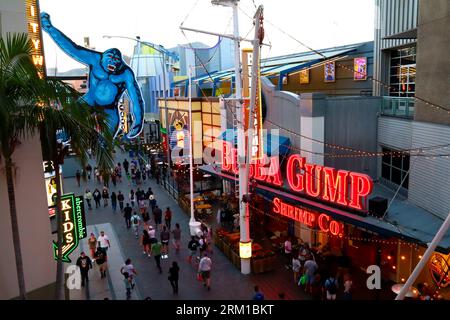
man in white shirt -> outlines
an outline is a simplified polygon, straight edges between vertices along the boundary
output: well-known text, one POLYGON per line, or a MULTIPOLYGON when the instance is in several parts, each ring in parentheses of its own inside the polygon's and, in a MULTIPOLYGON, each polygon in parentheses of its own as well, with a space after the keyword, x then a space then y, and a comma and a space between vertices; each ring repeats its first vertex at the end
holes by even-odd
POLYGON ((109 236, 105 235, 104 231, 102 231, 101 230, 100 235, 97 240, 98 242, 98 247, 101 248, 105 255, 106 255, 107 251, 110 246, 110 242, 108 237, 109 236))
POLYGON ((285 268, 289 270, 291 268, 292 256, 291 258, 292 250, 292 244, 290 238, 289 238, 285 241, 284 246, 284 251, 286 259, 286 263, 285 268))
POLYGON ((203 285, 208 287, 207 288, 209 292, 210 289, 210 278, 211 274, 210 274, 212 266, 212 262, 210 258, 208 256, 206 252, 204 252, 203 257, 200 261, 199 263, 198 272, 201 276, 203 280, 203 285))

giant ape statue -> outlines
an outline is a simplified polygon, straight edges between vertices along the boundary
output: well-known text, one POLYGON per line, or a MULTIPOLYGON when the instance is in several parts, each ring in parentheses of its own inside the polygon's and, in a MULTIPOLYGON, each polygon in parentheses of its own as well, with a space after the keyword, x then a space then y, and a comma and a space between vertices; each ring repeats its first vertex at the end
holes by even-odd
POLYGON ((65 53, 89 67, 89 77, 88 90, 82 98, 82 100, 92 107, 104 110, 108 117, 108 124, 114 137, 118 132, 120 120, 118 105, 119 100, 126 89, 131 100, 132 104, 130 108, 133 122, 127 137, 132 139, 139 135, 143 129, 144 103, 140 88, 132 70, 123 60, 121 52, 116 48, 109 49, 102 53, 85 48, 76 44, 58 29, 53 26, 47 13, 43 12, 41 15, 41 21, 42 27, 65 53))

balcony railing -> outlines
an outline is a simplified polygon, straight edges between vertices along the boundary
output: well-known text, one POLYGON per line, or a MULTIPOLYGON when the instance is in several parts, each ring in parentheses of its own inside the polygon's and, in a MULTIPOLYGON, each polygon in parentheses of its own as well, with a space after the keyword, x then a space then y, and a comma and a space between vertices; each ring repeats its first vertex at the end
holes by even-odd
POLYGON ((387 115, 400 117, 413 118, 414 114, 415 104, 415 99, 412 97, 383 97, 382 102, 382 108, 381 110, 382 114, 387 115))

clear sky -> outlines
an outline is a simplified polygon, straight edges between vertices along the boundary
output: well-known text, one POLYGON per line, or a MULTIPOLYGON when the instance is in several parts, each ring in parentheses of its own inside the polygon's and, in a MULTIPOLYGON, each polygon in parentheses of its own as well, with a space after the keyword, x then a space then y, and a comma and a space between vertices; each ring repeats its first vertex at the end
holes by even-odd
MULTIPOLYGON (((77 43, 83 45, 83 38, 90 36, 90 45, 100 52, 115 46, 126 55, 131 55, 134 42, 126 39, 105 39, 102 35, 117 35, 131 37, 140 36, 142 40, 162 45, 168 48, 184 43, 200 41, 208 45, 214 45, 218 38, 186 31, 187 40, 178 27, 184 20, 184 26, 194 28, 222 33, 232 33, 232 8, 213 6, 210 0, 80 0, 73 1, 65 0, 40 0, 41 11, 49 12, 53 24, 77 43)), ((276 29, 273 25, 287 32, 310 47, 317 49, 373 40, 374 32, 374 15, 375 11, 374 0, 253 0, 240 0, 239 23, 241 36, 253 37, 253 31, 248 35, 253 23, 243 12, 252 17, 256 9, 252 3, 264 5, 264 9, 266 42, 271 42, 272 48, 263 48, 262 57, 274 56, 309 50, 276 29)), ((57 66, 59 71, 64 71, 82 66, 62 53, 44 31, 44 44, 47 68, 53 68, 57 66)))

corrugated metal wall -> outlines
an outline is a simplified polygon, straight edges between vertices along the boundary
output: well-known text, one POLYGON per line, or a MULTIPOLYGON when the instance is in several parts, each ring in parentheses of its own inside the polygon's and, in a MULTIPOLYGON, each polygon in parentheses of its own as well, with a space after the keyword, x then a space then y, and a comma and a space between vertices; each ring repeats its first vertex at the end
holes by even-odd
POLYGON ((378 140, 379 144, 396 149, 410 149, 412 145, 412 121, 396 118, 384 117, 380 117, 378 121, 378 140))
MULTIPOLYGON (((405 44, 416 42, 416 40, 405 39, 383 40, 383 38, 389 36, 409 30, 417 27, 418 17, 418 6, 419 0, 375 0, 375 24, 374 47, 374 64, 375 62, 374 78, 382 81, 386 84, 387 80, 385 72, 389 67, 389 62, 383 54, 382 50, 407 45, 405 44)), ((382 87, 378 83, 374 83, 374 95, 383 95, 382 87)))
MULTIPOLYGON (((450 159, 445 157, 428 158, 420 157, 411 157, 411 169, 409 183, 409 190, 408 197, 411 202, 445 219, 450 210, 450 199, 449 195, 450 187, 450 159)), ((412 124, 412 148, 446 144, 450 144, 450 126, 438 125, 429 123, 413 121, 412 124)), ((431 154, 450 154, 450 148, 442 148, 431 151, 424 151, 424 153, 431 154)))

